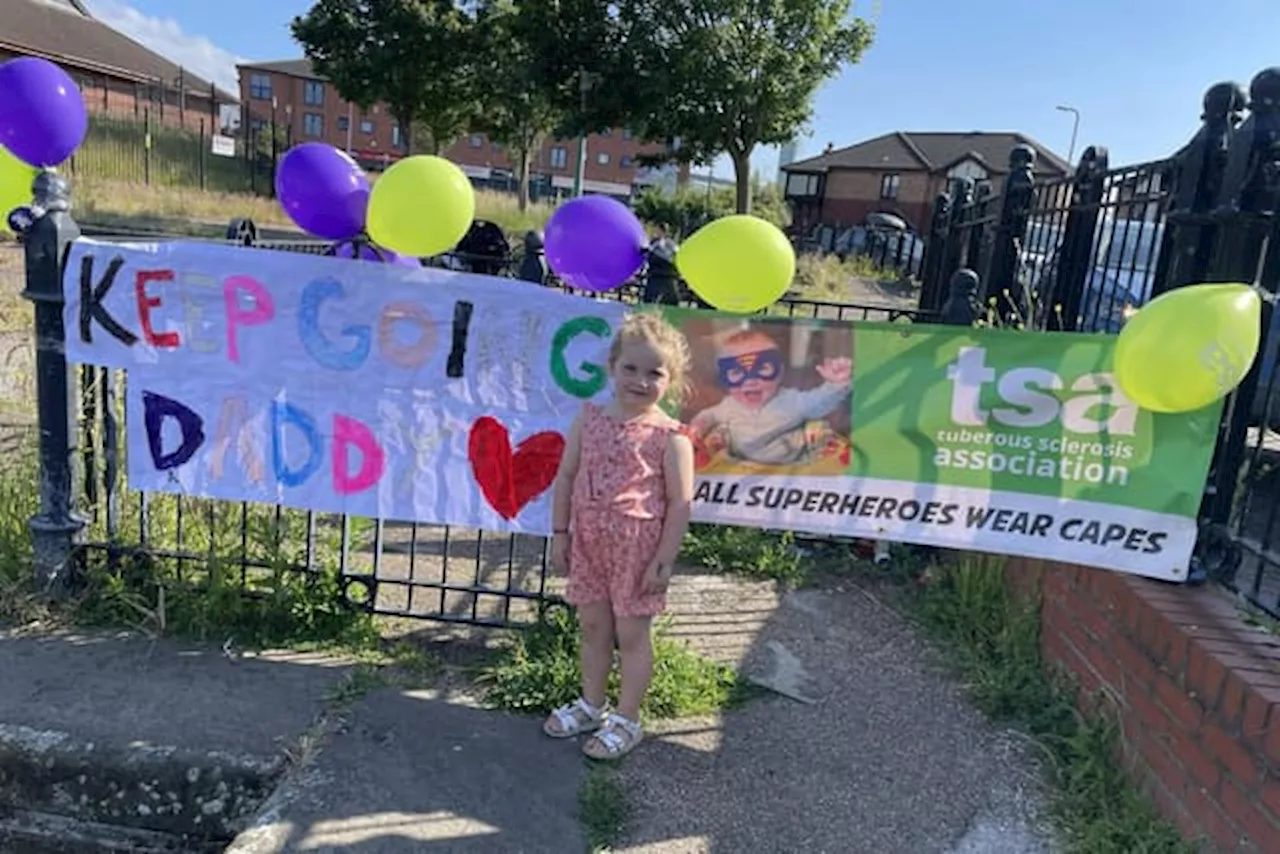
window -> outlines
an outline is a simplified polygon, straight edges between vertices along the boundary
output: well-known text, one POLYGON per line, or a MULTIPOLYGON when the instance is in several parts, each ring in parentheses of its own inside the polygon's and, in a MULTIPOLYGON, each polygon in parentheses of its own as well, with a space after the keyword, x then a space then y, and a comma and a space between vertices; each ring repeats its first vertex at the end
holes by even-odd
POLYGON ((597 156, 597 162, 601 165, 608 165, 610 162, 610 155, 605 152, 600 152, 597 156))
POLYGON ((816 197, 819 193, 819 185, 820 177, 814 174, 798 173, 788 173, 786 185, 786 197, 816 197))
POLYGON ((305 135, 313 137, 319 137, 323 136, 323 115, 309 112, 303 115, 304 122, 303 129, 305 135))
POLYGON ((252 99, 269 100, 272 98, 272 81, 270 76, 265 74, 253 73, 250 77, 250 95, 252 99))
POLYGON ((880 190, 880 198, 886 200, 893 200, 898 198, 900 179, 900 175, 893 173, 882 175, 880 190))
POLYGON ((564 169, 567 165, 567 150, 562 146, 555 146, 550 151, 549 157, 551 168, 558 169, 564 169))
POLYGON ((392 124, 391 131, 391 139, 393 147, 399 148, 403 147, 403 143, 400 126, 397 124, 392 124))
POLYGON ((484 137, 479 134, 472 134, 469 139, 470 148, 482 148, 484 144, 484 137))
POLYGON ((628 140, 632 139, 632 132, 629 128, 624 128, 621 132, 622 137, 624 140, 628 140))
POLYGON ((360 133, 371 135, 374 133, 374 121, 367 119, 362 119, 360 123, 360 133))
POLYGON ((324 102, 324 84, 322 81, 310 80, 304 81, 304 103, 309 106, 323 106, 324 102))
POLYGON ((623 155, 620 162, 621 167, 626 168, 630 168, 633 164, 633 158, 628 155, 623 155))
POLYGON ((346 116, 340 116, 337 120, 337 129, 344 132, 350 128, 350 119, 346 116))

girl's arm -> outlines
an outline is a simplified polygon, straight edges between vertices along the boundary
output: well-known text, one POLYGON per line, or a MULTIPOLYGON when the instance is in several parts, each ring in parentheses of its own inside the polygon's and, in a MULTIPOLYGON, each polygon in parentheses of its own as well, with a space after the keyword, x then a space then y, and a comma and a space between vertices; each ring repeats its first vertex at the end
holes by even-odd
POLYGON ((663 462, 666 496, 666 511, 661 538, 656 558, 661 563, 669 567, 674 566, 690 521, 694 491, 694 450, 691 440, 683 433, 671 432, 663 462))
POLYGON ((570 503, 573 483, 579 467, 580 457, 580 438, 582 417, 581 412, 571 426, 566 438, 566 442, 554 484, 552 510, 553 534, 563 534, 568 532, 571 508, 570 503))

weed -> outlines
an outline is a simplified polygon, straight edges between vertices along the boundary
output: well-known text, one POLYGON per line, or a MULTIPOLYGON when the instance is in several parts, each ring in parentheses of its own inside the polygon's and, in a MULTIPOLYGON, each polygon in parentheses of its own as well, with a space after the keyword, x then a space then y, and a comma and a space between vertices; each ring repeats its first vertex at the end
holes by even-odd
POLYGON ((807 579, 806 567, 802 554, 796 547, 794 535, 790 532, 774 532, 742 527, 700 524, 691 525, 683 545, 682 556, 711 570, 757 579, 774 580, 791 585, 799 585, 807 579))
POLYGON ((29 435, 16 439, 14 453, 7 453, 0 464, 0 621, 24 623, 41 616, 43 610, 35 597, 28 568, 31 564, 31 538, 27 523, 38 510, 38 472, 35 453, 29 435))
POLYGON ((617 769, 590 762, 578 793, 579 817, 592 854, 609 850, 620 838, 626 824, 628 813, 625 791, 618 777, 617 769))
MULTIPOLYGON (((499 653, 494 663, 484 668, 479 681, 485 686, 486 700, 494 707, 526 713, 545 713, 580 696, 579 635, 574 614, 566 608, 551 608, 537 625, 513 637, 499 653)), ((655 627, 653 680, 642 711, 655 718, 673 718, 701 714, 743 703, 751 694, 744 679, 740 681, 733 668, 703 658, 679 642, 665 636, 663 623, 655 627)), ((617 696, 618 676, 616 667, 610 677, 609 694, 617 696)))
POLYGON ((1117 742, 1114 724, 1102 716, 1086 717, 1076 712, 1074 686, 1061 677, 1046 674, 1040 646, 1040 619, 1036 604, 1014 594, 1007 585, 1002 559, 968 554, 955 563, 930 567, 927 583, 920 586, 914 602, 920 621, 942 644, 969 685, 975 703, 991 717, 1020 725, 1044 747, 1057 788, 1053 811, 1064 843, 1082 854, 1129 854, 1135 852, 1190 854, 1194 849, 1183 841, 1175 828, 1159 817, 1116 762, 1117 742))

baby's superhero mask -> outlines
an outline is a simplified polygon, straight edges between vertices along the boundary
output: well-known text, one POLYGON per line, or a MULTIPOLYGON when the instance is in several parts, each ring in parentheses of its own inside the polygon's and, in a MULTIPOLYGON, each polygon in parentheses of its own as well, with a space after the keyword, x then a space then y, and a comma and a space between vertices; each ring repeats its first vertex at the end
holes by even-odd
POLYGON ((720 385, 730 389, 738 388, 749 380, 756 379, 767 381, 775 381, 781 376, 784 365, 780 351, 774 348, 718 358, 717 362, 720 385))

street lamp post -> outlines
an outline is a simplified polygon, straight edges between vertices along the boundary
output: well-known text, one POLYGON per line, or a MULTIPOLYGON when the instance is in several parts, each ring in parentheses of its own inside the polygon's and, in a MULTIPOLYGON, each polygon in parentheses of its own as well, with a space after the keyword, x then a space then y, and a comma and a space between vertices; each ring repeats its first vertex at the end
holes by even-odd
MULTIPOLYGON (((578 144, 578 155, 575 171, 573 195, 580 198, 584 193, 584 186, 585 170, 587 159, 587 137, 585 130, 579 135, 578 144)), ((593 75, 581 67, 578 72, 580 96, 580 115, 585 124, 588 95, 593 85, 593 75)))
POLYGON ((1077 140, 1077 136, 1080 120, 1080 111, 1072 106, 1059 105, 1054 108, 1058 111, 1073 114, 1073 121, 1071 137, 1069 146, 1068 163, 1074 165, 1074 152, 1077 140))

